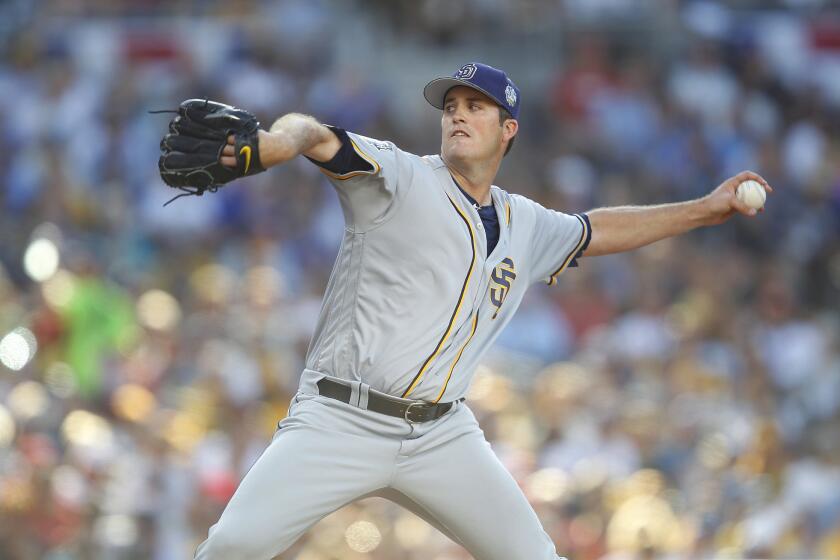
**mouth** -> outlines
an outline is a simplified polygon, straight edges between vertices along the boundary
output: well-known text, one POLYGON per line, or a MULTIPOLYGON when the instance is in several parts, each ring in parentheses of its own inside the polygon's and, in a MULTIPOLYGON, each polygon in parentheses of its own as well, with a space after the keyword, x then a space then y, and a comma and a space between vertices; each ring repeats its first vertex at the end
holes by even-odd
POLYGON ((454 130, 450 135, 450 137, 471 137, 465 131, 461 130, 454 130))

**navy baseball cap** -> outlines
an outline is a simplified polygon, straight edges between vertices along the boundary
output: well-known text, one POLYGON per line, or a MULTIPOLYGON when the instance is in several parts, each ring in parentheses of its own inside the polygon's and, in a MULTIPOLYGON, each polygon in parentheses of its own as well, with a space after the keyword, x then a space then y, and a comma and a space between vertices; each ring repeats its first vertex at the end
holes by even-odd
POLYGON ((444 101, 447 92, 452 88, 458 86, 466 86, 481 92, 491 98, 499 105, 509 111, 514 119, 518 118, 520 103, 520 91, 503 71, 482 63, 472 62, 464 65, 450 77, 440 77, 429 82, 424 88, 423 92, 426 99, 431 105, 439 109, 443 109, 444 101))

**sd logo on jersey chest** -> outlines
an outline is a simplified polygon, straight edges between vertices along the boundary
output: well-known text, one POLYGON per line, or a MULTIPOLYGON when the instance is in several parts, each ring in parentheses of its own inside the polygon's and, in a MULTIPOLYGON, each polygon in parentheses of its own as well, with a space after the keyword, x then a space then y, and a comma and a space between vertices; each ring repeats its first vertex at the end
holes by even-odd
POLYGON ((496 308, 492 318, 495 319, 516 277, 516 273, 514 263, 510 257, 505 257, 495 268, 491 276, 491 284, 489 293, 490 301, 496 308))

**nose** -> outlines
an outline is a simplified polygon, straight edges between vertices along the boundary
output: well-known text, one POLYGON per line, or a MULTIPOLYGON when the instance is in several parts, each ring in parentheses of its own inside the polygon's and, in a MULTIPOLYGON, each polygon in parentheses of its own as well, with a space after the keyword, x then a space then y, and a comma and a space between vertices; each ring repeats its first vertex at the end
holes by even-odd
POLYGON ((460 123, 465 122, 464 111, 458 104, 453 109, 449 114, 449 115, 453 122, 460 123))

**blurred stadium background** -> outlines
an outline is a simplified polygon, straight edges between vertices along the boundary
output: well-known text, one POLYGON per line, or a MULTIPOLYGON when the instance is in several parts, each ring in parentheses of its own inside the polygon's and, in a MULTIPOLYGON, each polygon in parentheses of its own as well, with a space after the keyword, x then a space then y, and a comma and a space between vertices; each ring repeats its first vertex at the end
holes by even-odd
MULTIPOLYGON (((497 0, 335 1, 321 0, 3 0, 0 4, 0 430, 0 559, 188 559, 286 413, 342 230, 338 199, 313 165, 300 160, 208 195, 160 207, 172 194, 157 176, 158 143, 169 117, 146 112, 204 96, 253 109, 265 125, 293 109, 423 154, 439 150, 439 114, 425 103, 420 90, 428 79, 475 59, 505 68, 523 91, 522 130, 497 184, 569 213, 604 205, 675 201, 703 195, 724 178, 744 168, 760 171, 776 188, 765 213, 627 254, 585 260, 554 288, 536 287, 477 375, 469 399, 495 449, 527 493, 562 554, 577 560, 712 558, 840 558, 840 8, 835 1, 497 0)), ((470 558, 415 517, 385 502, 371 499, 326 517, 283 560, 454 560, 470 558)))

